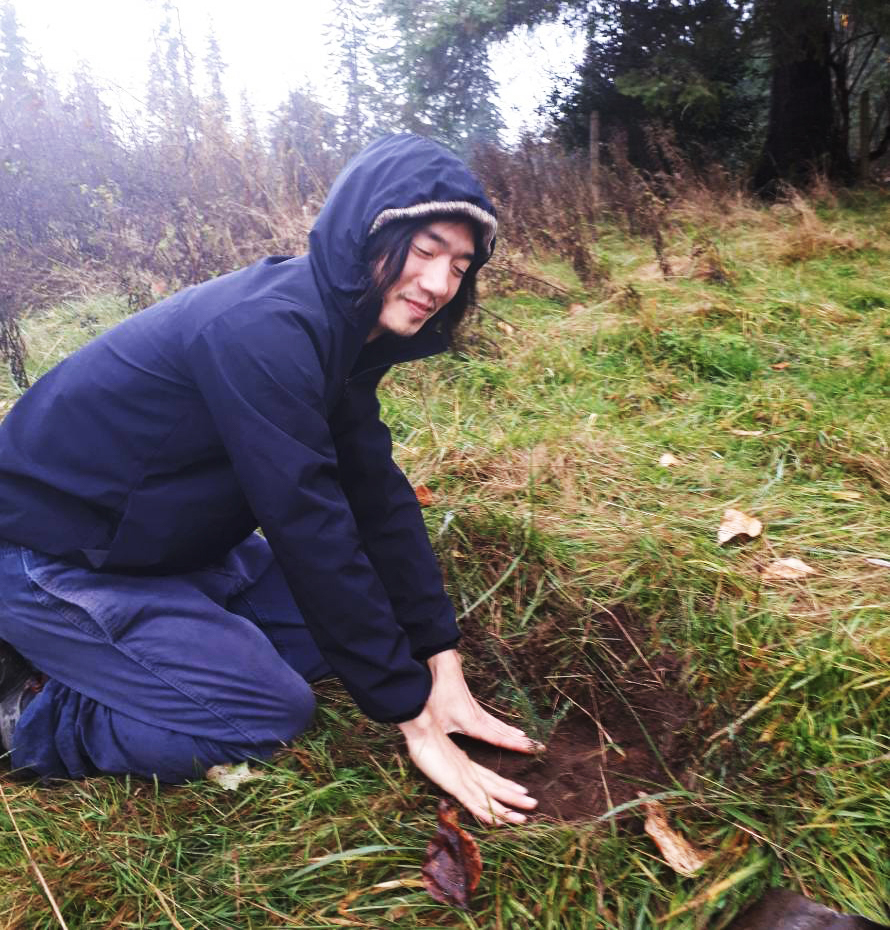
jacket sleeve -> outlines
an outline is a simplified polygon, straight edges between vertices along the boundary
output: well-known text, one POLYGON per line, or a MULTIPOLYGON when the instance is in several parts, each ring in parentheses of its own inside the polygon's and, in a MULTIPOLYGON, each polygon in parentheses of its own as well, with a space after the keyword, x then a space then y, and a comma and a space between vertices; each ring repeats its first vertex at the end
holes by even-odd
POLYGON ((225 313, 206 326, 185 347, 186 359, 231 461, 242 490, 281 567, 316 644, 361 710, 374 720, 397 723, 417 716, 426 704, 431 684, 429 669, 412 656, 407 635, 396 621, 385 589, 365 552, 353 515, 342 489, 335 446, 329 429, 324 402, 324 376, 315 344, 294 314, 268 311, 264 305, 261 312, 225 313))
POLYGON ((444 590, 442 576, 428 537, 414 490, 392 458, 392 443, 389 430, 380 419, 376 387, 387 369, 379 369, 350 380, 331 421, 343 486, 356 520, 364 549, 385 587, 398 622, 408 635, 413 656, 421 660, 457 645, 460 635, 451 601, 444 590))

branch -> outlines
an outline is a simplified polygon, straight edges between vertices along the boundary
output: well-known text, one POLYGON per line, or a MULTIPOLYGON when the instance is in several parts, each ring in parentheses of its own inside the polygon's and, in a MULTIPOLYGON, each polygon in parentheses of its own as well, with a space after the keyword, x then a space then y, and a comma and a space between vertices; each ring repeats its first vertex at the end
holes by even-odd
POLYGON ((879 36, 875 35, 872 41, 871 46, 866 53, 863 61, 856 76, 851 82, 849 86, 849 92, 852 94, 856 85, 862 76, 865 69, 879 41, 879 36))

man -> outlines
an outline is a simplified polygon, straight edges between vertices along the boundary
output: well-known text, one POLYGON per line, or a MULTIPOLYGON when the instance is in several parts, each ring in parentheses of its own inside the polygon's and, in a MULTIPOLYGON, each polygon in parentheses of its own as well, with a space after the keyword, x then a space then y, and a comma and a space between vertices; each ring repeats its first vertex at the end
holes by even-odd
POLYGON ((0 427, 0 635, 0 731, 15 766, 49 777, 77 777, 96 772, 129 772, 176 783, 220 762, 267 756, 309 726, 315 704, 307 682, 335 673, 368 717, 400 726, 415 765, 484 822, 522 822, 536 803, 523 788, 472 762, 445 734, 459 731, 509 749, 531 752, 535 745, 521 732, 482 711, 464 682, 456 647, 459 633, 412 489, 391 459, 391 437, 380 419, 375 387, 391 365, 443 351, 472 297, 476 273, 491 255, 496 227, 493 209, 467 166, 434 142, 403 134, 369 145, 338 178, 311 233, 308 256, 273 258, 186 290, 130 318, 61 363, 26 393, 0 427))

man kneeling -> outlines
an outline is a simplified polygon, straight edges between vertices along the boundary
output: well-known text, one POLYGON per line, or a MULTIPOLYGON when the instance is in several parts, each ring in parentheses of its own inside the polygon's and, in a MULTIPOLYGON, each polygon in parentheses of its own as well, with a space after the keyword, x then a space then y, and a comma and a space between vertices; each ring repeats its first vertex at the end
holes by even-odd
POLYGON ((178 783, 218 763, 267 756, 310 726, 315 702, 308 683, 333 673, 370 718, 400 726, 415 765, 484 822, 522 822, 536 803, 523 788, 472 762, 446 735, 458 731, 518 752, 535 749, 525 734, 482 711, 465 684, 456 647, 460 635, 412 488, 392 460, 390 433, 380 420, 376 387, 390 366, 446 350, 474 293, 476 272, 490 257, 496 229, 495 211, 462 161, 431 141, 404 134, 369 145, 338 178, 311 233, 308 256, 270 259, 183 291, 128 319, 59 364, 24 395, 0 427, 0 636, 0 712, 0 734, 15 766, 51 778, 127 772, 178 783))

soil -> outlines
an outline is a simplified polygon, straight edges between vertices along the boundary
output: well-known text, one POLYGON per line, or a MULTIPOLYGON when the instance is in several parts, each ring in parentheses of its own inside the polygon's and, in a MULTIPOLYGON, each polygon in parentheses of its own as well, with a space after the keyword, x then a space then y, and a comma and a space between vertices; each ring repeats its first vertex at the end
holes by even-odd
MULTIPOLYGON (((555 675, 552 651, 542 647, 554 643, 553 631, 541 630, 538 636, 510 654, 510 665, 528 694, 542 698, 556 684, 566 696, 570 710, 557 721, 546 742, 546 750, 537 756, 527 756, 461 737, 455 738, 474 760, 525 786, 540 801, 534 818, 576 822, 589 821, 618 806, 636 798, 639 791, 649 793, 678 787, 695 745, 696 703, 682 685, 682 661, 668 649, 652 649, 653 632, 625 610, 595 615, 591 624, 602 647, 602 662, 593 657, 598 671, 592 674, 589 665, 573 674, 563 666, 555 675)), ((485 652, 486 635, 463 637, 462 651, 471 653, 466 669, 474 692, 489 693, 490 703, 505 705, 492 691, 492 682, 505 679, 503 665, 499 672, 485 652)))

